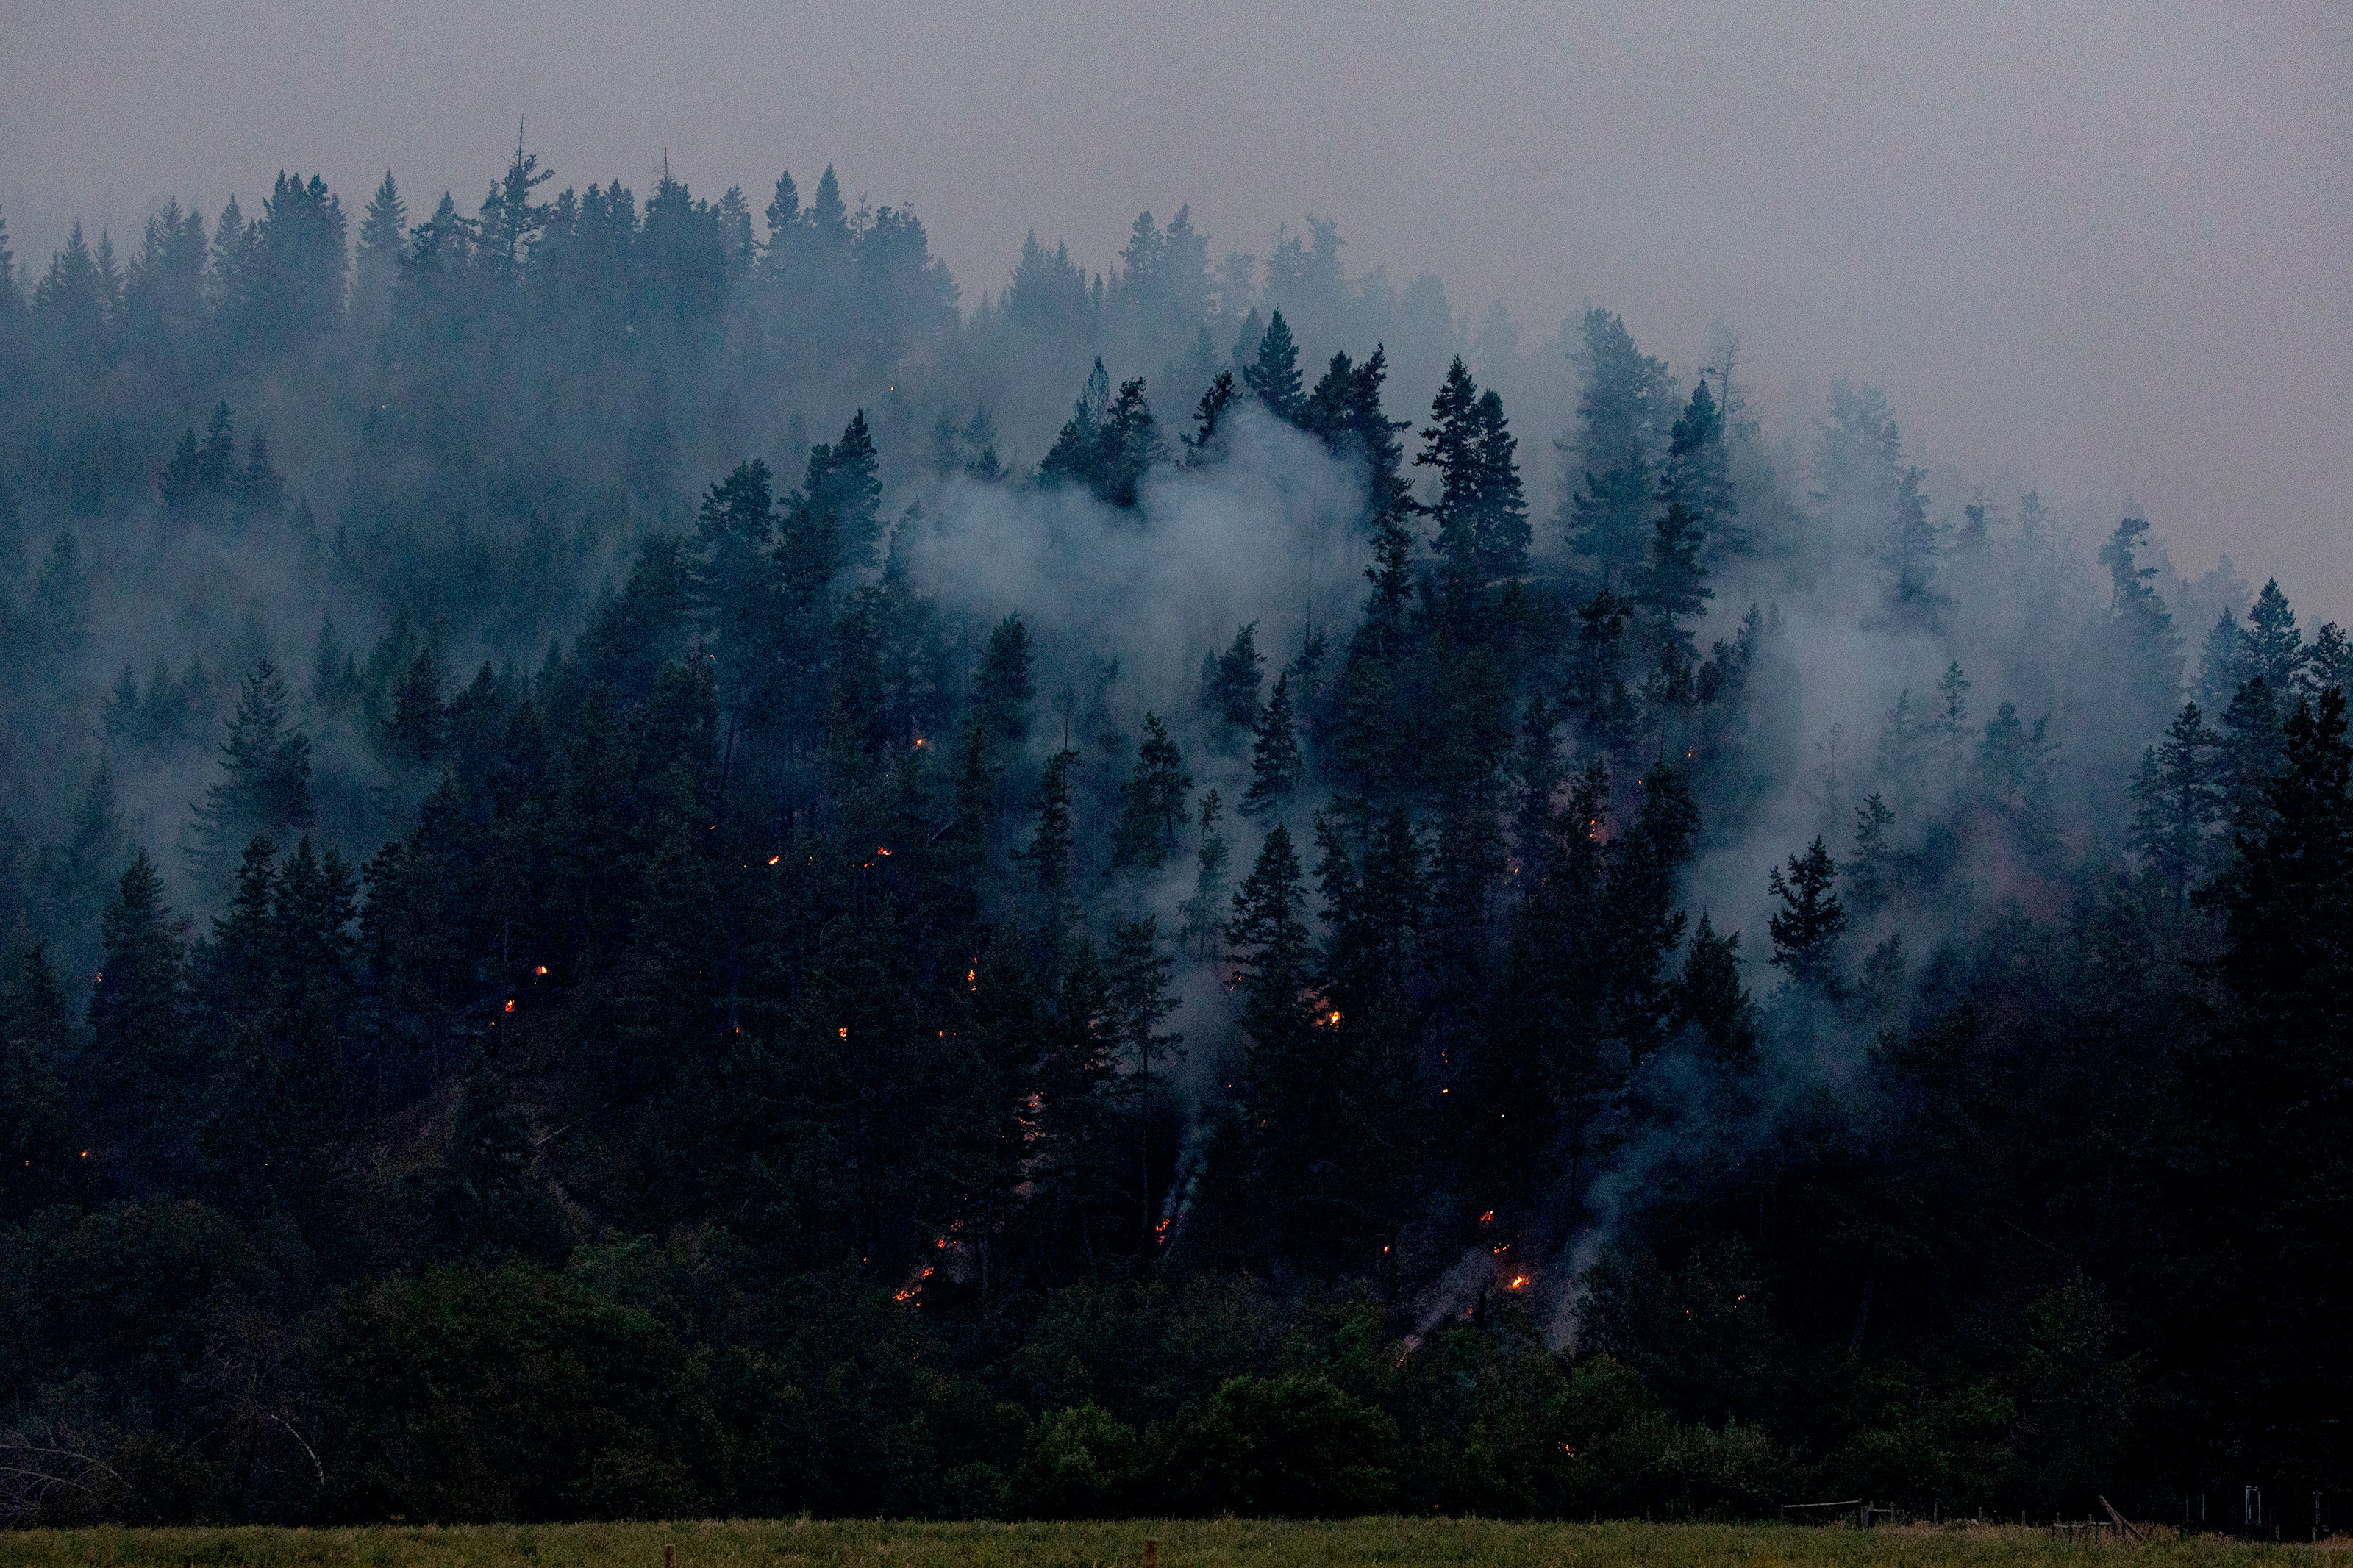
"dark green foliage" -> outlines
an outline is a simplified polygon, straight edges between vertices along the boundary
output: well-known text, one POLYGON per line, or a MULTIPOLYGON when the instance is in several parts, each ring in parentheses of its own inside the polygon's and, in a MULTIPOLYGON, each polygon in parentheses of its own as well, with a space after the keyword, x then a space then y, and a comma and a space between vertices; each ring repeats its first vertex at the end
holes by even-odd
POLYGON ((1305 767, 1296 738, 1288 671, 1279 676, 1259 721, 1252 749, 1251 781, 1238 808, 1245 817, 1282 810, 1305 780, 1305 767))
MULTIPOLYGON (((1108 506, 1131 510, 1139 505, 1141 485, 1147 471, 1166 458, 1166 448, 1145 395, 1145 383, 1140 377, 1124 383, 1113 399, 1101 358, 1097 358, 1085 391, 1039 468, 1041 481, 1082 485, 1108 506)), ((1208 439, 1209 427, 1205 426, 1202 439, 1208 439)))
POLYGON ((0 985, 0 1215, 13 1220, 71 1194, 81 1185, 79 1152, 71 1145, 71 1120, 65 1077, 76 1045, 65 995, 43 951, 35 947, 21 953, 0 985))
POLYGON ((1276 417, 1287 423, 1300 424, 1308 410, 1303 397, 1296 343, 1280 308, 1274 310, 1254 349, 1252 361, 1242 369, 1243 386, 1276 417))
POLYGON ((346 277, 341 204, 307 175, 208 219, 165 203, 128 259, 77 232, 23 298, 0 244, 0 1448, 73 1456, 73 1481, 0 1484, 8 1522, 1199 1512, 1761 1515, 1789 1498, 1864 1496, 1918 1510, 2172 1518, 2189 1499, 2344 1493, 2348 962, 2347 638, 2219 567, 2180 586, 2137 516, 2079 563, 2036 495, 1947 495, 1909 461, 1886 396, 1835 386, 1803 497, 1749 410, 1723 336, 1687 390, 1605 310, 1569 322, 1577 405, 1492 311, 1477 349, 1525 430, 1564 427, 1558 534, 1535 542, 1504 397, 1450 360, 1461 319, 1436 279, 1346 274, 1328 219, 1213 268, 1189 215, 1138 217, 1103 275, 1032 239, 1007 287, 961 298, 912 214, 777 176, 762 237, 744 192, 564 184, 520 136, 478 207, 376 184, 346 277), (1385 398, 1394 362, 1430 397, 1419 500, 1385 398), (1104 367, 1154 367, 1195 416, 1171 455, 1142 382, 1104 367), (1812 843, 1742 896, 1740 860, 1791 831, 1812 843), (2215 619, 2186 710, 2176 614, 2215 619), (184 821, 185 882, 132 848, 184 821), (1076 408, 1035 392, 1091 368, 1076 408))
POLYGON ((1145 732, 1133 773, 1124 787, 1121 810, 1113 829, 1113 868, 1133 868, 1145 871, 1157 871, 1176 847, 1177 826, 1190 819, 1186 801, 1192 781, 1165 723, 1155 714, 1145 713, 1143 723, 1145 732))
POLYGON ((2195 702, 2186 704, 2168 728, 2163 743, 2144 752, 2131 789, 2136 808, 2132 841, 2178 907, 2207 867, 2212 832, 2221 815, 2222 801, 2214 781, 2219 737, 2206 726, 2195 702))
POLYGON ((1225 1384, 1205 1408, 1176 1433, 1167 1486, 1183 1511, 1304 1518, 1343 1518, 1371 1511, 1389 1494, 1398 1439, 1392 1421, 1381 1412, 1353 1397, 1324 1377, 1294 1373, 1272 1378, 1237 1377, 1225 1384))
POLYGON ((2179 1344, 2207 1388, 2221 1426, 2216 1440, 2251 1445, 2271 1463, 2307 1469, 2325 1463, 2330 1412, 2353 1376, 2353 1364, 2334 1343, 2295 1355, 2303 1302, 2336 1299, 2347 1289, 2342 1252, 2324 1241, 2343 1220, 2353 1101, 2346 1092, 2347 1003, 2353 963, 2353 750, 2347 746, 2344 693, 2332 688, 2316 706, 2301 702, 2282 729, 2282 770, 2267 783, 2263 827, 2238 835, 2238 858, 2213 892, 2224 914, 2226 943, 2221 965, 2229 1002, 2218 1026, 2187 1056, 2172 1187, 2182 1205, 2191 1249, 2178 1266, 2181 1284, 2196 1286, 2179 1344))
POLYGON ((161 877, 142 849, 121 876, 118 897, 104 914, 103 957, 90 993, 91 1071, 100 1125, 135 1139, 143 1131, 167 1138, 186 1127, 189 1059, 197 1046, 184 1030, 182 929, 164 904, 161 877))
POLYGON ((1578 405, 1578 434, 1562 447, 1566 501, 1559 521, 1572 550, 1596 565, 1605 587, 1623 587, 1648 548, 1660 426, 1665 422, 1672 388, 1664 362, 1639 353, 1620 316, 1597 308, 1588 310, 1582 324, 1582 360, 1587 384, 1578 405))
MULTIPOLYGON (((300 728, 289 728, 287 685, 266 654, 242 679, 236 713, 221 750, 221 779, 206 787, 205 801, 195 812, 194 856, 210 876, 225 874, 228 859, 257 834, 299 832, 311 822, 310 741, 300 728)), ((432 679, 429 662, 424 672, 432 679)))
POLYGON ((1675 987, 1674 1004, 1681 1020, 1696 1027, 1717 1054, 1729 1060, 1744 1060, 1754 1052, 1756 1033, 1756 1006, 1740 978, 1739 931, 1718 935, 1707 914, 1703 912, 1675 987))
POLYGON ((1029 725, 1027 706, 1034 695, 1030 671, 1031 660, 1030 639, 1026 626, 1018 614, 1011 614, 992 629, 975 681, 974 710, 989 730, 1005 740, 1018 742, 1026 738, 1029 725))
POLYGON ((1256 730, 1259 718, 1259 698, 1263 661, 1255 646, 1256 622, 1240 626, 1229 647, 1222 652, 1203 655, 1198 710, 1229 731, 1256 730))
POLYGON ((1458 357, 1432 406, 1432 425, 1420 432, 1427 447, 1413 461, 1438 469, 1442 493, 1432 510, 1438 524, 1436 549, 1467 582, 1479 584, 1524 574, 1531 536, 1514 454, 1517 441, 1509 433, 1500 397, 1492 390, 1482 394, 1458 357))
POLYGON ((1789 857, 1786 879, 1780 868, 1773 868, 1768 876, 1769 889, 1781 907, 1773 911, 1768 921, 1774 951, 1771 962, 1795 983, 1818 989, 1829 989, 1837 984, 1833 966, 1836 941, 1846 926, 1846 911, 1834 888, 1838 868, 1818 837, 1803 854, 1789 857))

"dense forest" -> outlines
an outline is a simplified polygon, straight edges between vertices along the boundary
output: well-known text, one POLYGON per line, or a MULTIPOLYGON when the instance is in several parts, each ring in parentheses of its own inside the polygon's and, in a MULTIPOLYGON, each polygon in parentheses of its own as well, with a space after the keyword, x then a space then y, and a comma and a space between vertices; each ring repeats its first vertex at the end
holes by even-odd
POLYGON ((2136 508, 2075 513, 2010 480, 1920 466, 1883 394, 1842 382, 1768 432, 1728 330, 1678 368, 1595 308, 1532 350, 1500 306, 1472 325, 1436 279, 1349 269, 1330 220, 1218 260, 1189 208, 1144 216, 1101 272, 1032 237, 1002 288, 966 300, 912 212, 779 177, 771 198, 556 184, 522 145, 477 207, 411 205, 390 173, 353 220, 322 180, 280 173, 257 211, 158 208, 137 237, 75 234, 47 264, 0 262, 0 1518, 337 1521, 795 1513, 997 1517, 1173 1513, 1754 1514, 1801 1498, 1865 1496, 1927 1512, 2083 1515, 2098 1495, 2163 1520, 2300 1537, 2327 1527, 2353 1392, 2353 845, 2343 636, 2221 563, 2185 578, 2136 508))

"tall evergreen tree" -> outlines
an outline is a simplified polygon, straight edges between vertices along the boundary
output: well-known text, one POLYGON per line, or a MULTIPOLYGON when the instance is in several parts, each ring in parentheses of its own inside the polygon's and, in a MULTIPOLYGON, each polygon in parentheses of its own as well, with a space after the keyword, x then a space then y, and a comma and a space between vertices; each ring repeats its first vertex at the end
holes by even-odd
POLYGON ((207 786, 205 800, 195 811, 192 853, 198 865, 219 876, 255 833, 299 833, 311 823, 310 741, 301 730, 287 725, 288 695, 284 680, 268 656, 262 657, 242 680, 236 715, 222 748, 222 778, 207 786))
POLYGON ((2195 702, 2186 704, 2168 728, 2163 743, 2144 752, 2130 790, 2136 808, 2132 829, 2132 846, 2143 856, 2178 909, 2185 904, 2190 889, 2205 870, 2211 837, 2221 814, 2223 800, 2214 782, 2219 738, 2206 724, 2195 702))
POLYGON ((1223 805, 1218 791, 1208 790, 1197 806, 1199 837, 1196 858, 1195 891, 1181 908, 1184 923, 1178 938, 1198 959, 1213 960, 1217 957, 1226 910, 1229 846, 1215 827, 1223 805))
POLYGON ((1770 914, 1768 923, 1774 952, 1771 962, 1796 984, 1826 992, 1836 987, 1833 966, 1836 940, 1846 926, 1846 911, 1834 889, 1838 868, 1819 836, 1803 854, 1789 857, 1786 879, 1780 868, 1773 868, 1768 876, 1768 889, 1781 906, 1770 914))
POLYGON ((92 1056, 102 1123, 151 1148, 184 1127, 186 1097, 194 1092, 192 1046, 185 1032, 182 928, 164 902, 161 876, 142 850, 124 872, 102 923, 103 955, 91 993, 89 1021, 92 1034, 92 1056))
POLYGON ((1257 729, 1263 659, 1255 647, 1255 621, 1240 626, 1226 650, 1203 655, 1198 708, 1226 734, 1257 729))
POLYGON ((1138 1163, 1139 1236, 1152 1237, 1158 1212, 1159 1194, 1155 1186, 1155 1117, 1163 1112, 1165 1089, 1155 1095, 1157 1063, 1182 1054, 1183 1035, 1159 1032, 1162 1022, 1182 1004, 1170 986, 1173 961, 1161 951, 1156 918, 1147 916, 1115 927, 1107 954, 1110 1032, 1132 1076, 1135 1097, 1134 1146, 1138 1163))
POLYGON ((1008 615, 991 632, 975 680, 974 705, 976 712, 991 731, 1014 742, 1025 739, 1029 731, 1028 705, 1035 694, 1031 678, 1031 638, 1018 613, 1008 615))
POLYGON ((1259 721, 1253 742, 1251 781, 1238 809, 1245 816, 1282 812, 1304 781, 1305 770, 1295 731, 1288 671, 1278 676, 1259 721))
POLYGON ((1114 826, 1113 868, 1157 872, 1176 846, 1176 827, 1190 819, 1185 798, 1192 782, 1178 750, 1159 716, 1147 711, 1143 721, 1145 734, 1134 770, 1124 788, 1121 811, 1114 826))
POLYGON ((2145 732, 2172 710, 2180 693, 2182 676, 2179 639, 2170 615, 2149 582, 2157 576, 2157 568, 2138 565, 2137 553, 2147 538, 2149 526, 2145 519, 2128 517, 2122 519, 2099 552, 2099 561, 2109 568, 2112 586, 2108 614, 2111 636, 2120 662, 2123 690, 2132 706, 2133 722, 2145 732))
POLYGON ((1588 310, 1582 321, 1580 362, 1587 375, 1579 404, 1577 433, 1561 443, 1565 503, 1557 520, 1573 552, 1592 563, 1605 587, 1622 588, 1640 563, 1649 542, 1661 426, 1666 422, 1671 384, 1665 362, 1640 353, 1620 316, 1597 308, 1588 310))
POLYGON ((1056 752, 1045 763, 1035 805, 1035 824, 1029 843, 1022 852, 1035 884, 1041 921, 1050 942, 1058 942, 1075 914, 1075 826, 1071 801, 1071 768, 1079 760, 1079 752, 1067 749, 1056 752))
POLYGON ((1243 386, 1276 417, 1289 424, 1301 425, 1306 412, 1295 341, 1281 310, 1275 309, 1255 347, 1253 359, 1242 369, 1243 386))
POLYGON ((0 1220, 18 1222, 37 1208, 64 1198, 78 1183, 79 1152, 69 1148, 71 1113, 65 1074, 76 1045, 65 995, 43 949, 36 945, 18 953, 0 984, 0 1220))

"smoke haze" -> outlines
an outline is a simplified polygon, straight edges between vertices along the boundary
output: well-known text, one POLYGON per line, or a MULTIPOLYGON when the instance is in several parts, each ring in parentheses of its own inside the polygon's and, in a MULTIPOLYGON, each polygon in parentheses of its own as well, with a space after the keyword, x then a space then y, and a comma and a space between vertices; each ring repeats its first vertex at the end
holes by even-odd
POLYGON ((253 207, 279 167, 318 168, 354 203, 388 164, 419 198, 454 188, 464 210, 520 120, 562 181, 648 184, 663 161, 697 189, 764 191, 775 166, 839 165, 856 192, 923 213, 971 304, 1001 287, 1025 230, 1066 238, 1083 267, 1105 269, 1124 239, 1124 214, 1189 203, 1215 245, 1267 255, 1273 229, 1312 212, 1340 223, 1354 268, 1440 274, 1470 324, 1501 299, 1534 346, 1588 302, 1621 310, 1639 341, 1688 368, 1719 317, 1744 331, 1762 407, 1799 422, 1834 375, 1884 386, 1938 459, 1990 486, 2009 472, 2057 502, 2142 508, 2187 572, 2226 552, 2305 583, 2304 602, 2333 619, 2353 607, 2353 558, 2342 547, 2342 497, 2353 491, 2353 324, 2339 263, 2353 243, 2353 22, 2336 5, 1958 5, 1902 14, 1870 5, 1254 6, 615 6, 384 5, 334 13, 242 0, 219 5, 0 5, 0 195, 23 255, 46 257, 77 217, 125 244, 166 194, 213 214, 233 190, 253 207))

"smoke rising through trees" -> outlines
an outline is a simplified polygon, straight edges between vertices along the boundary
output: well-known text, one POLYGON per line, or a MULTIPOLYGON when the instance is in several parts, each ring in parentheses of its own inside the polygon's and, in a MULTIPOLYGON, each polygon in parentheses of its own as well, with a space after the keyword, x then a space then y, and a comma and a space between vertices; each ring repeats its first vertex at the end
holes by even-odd
POLYGON ((768 195, 559 183, 522 144, 476 207, 380 184, 354 219, 322 181, 281 172, 253 216, 160 210, 133 246, 82 236, 0 291, 0 641, 7 655, 0 1007, 1 1445, 51 1456, 1 1494, 13 1519, 538 1517, 661 1512, 1755 1511, 1814 1485, 1965 1509, 2179 1508, 2232 1486, 2330 1488, 2350 1366, 2319 1324, 2343 1291, 2346 637, 2221 563, 2185 578, 2141 516, 2074 516, 1928 466, 1882 393, 1840 381, 1820 412, 1768 430, 1728 330, 1679 367, 1596 307, 1529 354, 1506 316, 1469 333, 1437 280, 1348 272, 1332 220, 1219 258, 1190 207, 1143 216, 1101 273, 1032 236, 1002 287, 967 298, 912 214, 781 174, 768 195))

